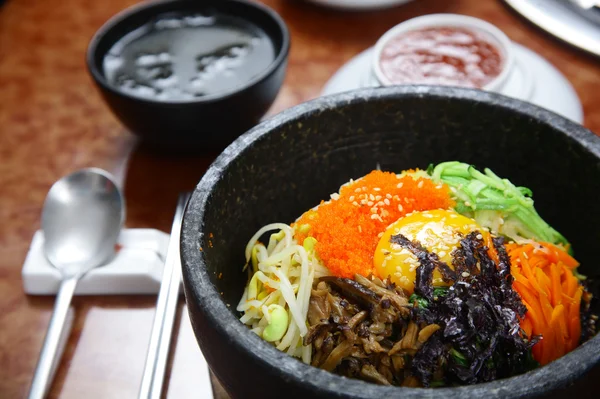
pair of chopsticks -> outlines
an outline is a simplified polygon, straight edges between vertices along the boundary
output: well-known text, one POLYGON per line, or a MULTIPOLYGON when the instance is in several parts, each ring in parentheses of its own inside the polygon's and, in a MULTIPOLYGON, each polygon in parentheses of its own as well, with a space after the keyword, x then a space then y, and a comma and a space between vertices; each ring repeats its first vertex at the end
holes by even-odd
MULTIPOLYGON (((169 352, 174 321, 177 309, 182 274, 179 247, 183 213, 190 196, 189 192, 179 196, 172 227, 161 285, 159 292, 154 320, 143 376, 138 399, 159 399, 162 393, 165 373, 169 352)), ((198 377, 207 379, 202 385, 202 389, 198 397, 209 398, 213 396, 209 372, 198 377)))

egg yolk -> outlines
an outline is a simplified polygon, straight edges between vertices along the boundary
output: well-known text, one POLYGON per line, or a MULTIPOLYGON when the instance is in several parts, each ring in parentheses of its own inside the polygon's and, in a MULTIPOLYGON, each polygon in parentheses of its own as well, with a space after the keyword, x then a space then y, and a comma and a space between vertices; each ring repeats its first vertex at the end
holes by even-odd
MULTIPOLYGON (((399 245, 390 242, 392 236, 401 234, 412 241, 417 241, 429 251, 437 254, 441 261, 447 264, 452 268, 452 253, 460 244, 460 240, 472 231, 481 229, 474 220, 461 215, 451 210, 438 210, 415 212, 397 220, 387 228, 379 242, 374 255, 375 272, 382 278, 388 278, 409 293, 413 293, 416 277, 416 270, 419 265, 417 257, 407 249, 399 245)), ((440 272, 436 269, 433 274, 433 286, 445 286, 450 285, 443 281, 440 272)))

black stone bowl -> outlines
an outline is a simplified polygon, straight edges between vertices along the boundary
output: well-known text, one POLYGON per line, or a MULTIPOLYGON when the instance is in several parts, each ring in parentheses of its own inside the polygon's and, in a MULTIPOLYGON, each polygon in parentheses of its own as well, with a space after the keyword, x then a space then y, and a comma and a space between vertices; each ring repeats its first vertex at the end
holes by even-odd
POLYGON ((240 323, 235 309, 246 282, 244 250, 248 240, 263 225, 273 222, 292 222, 300 215, 330 195, 351 178, 357 178, 380 166, 382 170, 398 171, 448 160, 459 160, 491 169, 514 182, 532 188, 539 213, 572 242, 584 274, 598 275, 598 245, 600 241, 600 138, 581 126, 536 106, 502 96, 474 90, 417 86, 369 89, 321 98, 289 109, 244 134, 224 151, 204 175, 194 192, 184 216, 181 245, 185 292, 192 324, 199 344, 212 370, 234 398, 387 398, 493 398, 541 396, 568 386, 600 361, 600 335, 555 362, 526 374, 485 384, 453 388, 426 389, 385 387, 346 378, 306 365, 275 349, 240 323))
POLYGON ((221 150, 241 134, 258 123, 274 101, 281 87, 285 74, 290 44, 289 32, 283 20, 274 11, 259 3, 241 0, 170 0, 145 2, 127 9, 113 17, 96 32, 88 47, 86 60, 89 71, 102 96, 114 114, 129 130, 142 138, 144 143, 161 150, 171 150, 179 152, 199 152, 221 150), (262 29, 274 44, 275 59, 268 68, 245 85, 231 91, 202 97, 188 101, 170 102, 139 98, 125 93, 111 86, 104 75, 103 60, 106 54, 119 39, 163 14, 173 13, 182 14, 216 12, 243 19, 262 29))

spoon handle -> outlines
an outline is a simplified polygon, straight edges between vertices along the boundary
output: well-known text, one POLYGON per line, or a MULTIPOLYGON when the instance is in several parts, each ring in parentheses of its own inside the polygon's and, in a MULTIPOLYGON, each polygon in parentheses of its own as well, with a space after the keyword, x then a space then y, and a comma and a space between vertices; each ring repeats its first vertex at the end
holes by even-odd
POLYGON ((43 399, 46 395, 51 383, 56 367, 62 354, 61 345, 61 341, 70 326, 66 321, 70 305, 78 280, 78 276, 72 276, 67 278, 62 281, 56 298, 54 308, 37 365, 28 397, 30 399, 43 399))

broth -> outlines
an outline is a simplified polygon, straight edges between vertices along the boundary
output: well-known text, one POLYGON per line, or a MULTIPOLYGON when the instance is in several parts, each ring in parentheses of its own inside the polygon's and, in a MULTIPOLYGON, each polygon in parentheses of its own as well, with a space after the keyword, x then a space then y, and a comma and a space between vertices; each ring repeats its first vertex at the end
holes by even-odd
POLYGON ((251 23, 238 18, 219 14, 211 15, 191 15, 181 16, 163 15, 128 34, 114 44, 103 60, 104 73, 109 83, 121 91, 139 97, 161 101, 186 101, 201 97, 226 93, 243 86, 261 74, 275 60, 275 48, 266 33, 251 23))

